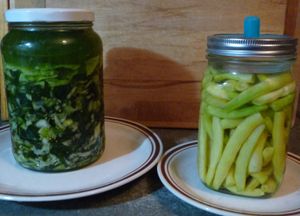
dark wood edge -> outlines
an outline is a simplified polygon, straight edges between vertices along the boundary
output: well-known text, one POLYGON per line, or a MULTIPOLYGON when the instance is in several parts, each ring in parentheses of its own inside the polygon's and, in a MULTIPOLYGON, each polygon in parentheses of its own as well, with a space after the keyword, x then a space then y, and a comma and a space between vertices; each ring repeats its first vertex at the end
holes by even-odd
POLYGON ((287 4, 285 20, 284 34, 291 35, 289 36, 294 36, 296 27, 297 17, 298 11, 300 10, 299 6, 300 8, 299 0, 287 0, 287 4))

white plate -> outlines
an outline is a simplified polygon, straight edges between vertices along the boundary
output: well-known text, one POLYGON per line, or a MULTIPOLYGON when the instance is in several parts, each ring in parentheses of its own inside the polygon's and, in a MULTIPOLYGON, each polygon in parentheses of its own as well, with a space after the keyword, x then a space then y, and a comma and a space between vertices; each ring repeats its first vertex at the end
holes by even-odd
POLYGON ((0 122, 0 131, 5 129, 9 127, 7 122, 1 122, 1 119, 0 122))
POLYGON ((91 165, 78 170, 59 173, 47 173, 32 171, 24 168, 17 164, 12 155, 11 148, 10 133, 8 129, 5 129, 0 132, 0 199, 18 201, 47 201, 71 199, 101 193, 116 188, 129 182, 139 177, 156 165, 162 153, 162 144, 157 135, 143 125, 130 121, 122 119, 107 117, 105 120, 105 127, 106 139, 105 150, 101 158, 91 165))
POLYGON ((289 153, 288 156, 285 176, 282 184, 279 190, 270 198, 251 198, 236 196, 215 191, 209 189, 203 185, 198 176, 196 163, 197 153, 197 141, 191 141, 193 142, 184 143, 176 146, 166 152, 157 166, 159 177, 166 188, 179 198, 188 203, 194 206, 207 211, 223 215, 300 215, 300 160, 299 156, 289 153))

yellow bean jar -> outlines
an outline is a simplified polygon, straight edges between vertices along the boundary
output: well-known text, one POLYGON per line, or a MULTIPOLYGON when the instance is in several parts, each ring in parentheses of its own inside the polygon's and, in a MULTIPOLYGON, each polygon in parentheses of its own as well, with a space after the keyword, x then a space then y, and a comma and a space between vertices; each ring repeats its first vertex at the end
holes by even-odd
POLYGON ((294 101, 296 94, 296 88, 291 69, 296 55, 296 39, 283 35, 259 34, 259 19, 250 16, 245 22, 245 34, 219 34, 208 37, 207 53, 208 63, 202 82, 201 101, 201 106, 199 122, 198 169, 201 180, 209 188, 243 196, 258 197, 268 196, 274 193, 282 181, 285 169, 286 151, 292 119, 294 101))

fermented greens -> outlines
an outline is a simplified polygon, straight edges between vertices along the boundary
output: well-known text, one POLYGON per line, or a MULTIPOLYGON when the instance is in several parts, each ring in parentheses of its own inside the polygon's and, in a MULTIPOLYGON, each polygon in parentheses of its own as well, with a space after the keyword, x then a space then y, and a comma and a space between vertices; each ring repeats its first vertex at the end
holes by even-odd
POLYGON ((81 24, 80 28, 75 28, 77 24, 55 24, 49 28, 38 22, 37 26, 24 23, 12 29, 9 34, 4 37, 1 47, 4 59, 6 88, 8 100, 9 117, 12 136, 13 152, 15 159, 23 166, 34 170, 47 171, 65 171, 80 168, 96 160, 104 150, 104 118, 102 67, 102 44, 100 39, 88 24, 81 24))
POLYGON ((83 166, 98 156, 103 142, 103 120, 100 113, 103 112, 103 104, 100 99, 102 96, 99 86, 100 57, 98 56, 86 61, 84 65, 57 65, 53 66, 49 65, 40 66, 34 69, 29 69, 6 64, 5 70, 11 128, 15 157, 23 166, 30 168, 45 170, 54 170, 72 169, 83 166))

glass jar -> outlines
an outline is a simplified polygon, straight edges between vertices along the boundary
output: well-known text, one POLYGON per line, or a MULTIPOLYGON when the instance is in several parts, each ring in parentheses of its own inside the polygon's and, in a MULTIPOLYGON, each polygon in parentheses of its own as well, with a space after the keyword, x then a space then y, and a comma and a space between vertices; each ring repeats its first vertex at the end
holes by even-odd
POLYGON ((284 173, 286 160, 286 150, 291 124, 296 87, 293 78, 291 68, 296 56, 296 39, 281 35, 262 35, 257 38, 246 38, 242 35, 236 34, 221 34, 208 37, 208 65, 202 81, 199 139, 198 165, 200 178, 205 185, 215 190, 244 196, 259 197, 271 195, 276 191, 282 181, 284 173))
POLYGON ((90 11, 78 9, 13 9, 6 12, 6 19, 9 24, 10 32, 2 39, 1 48, 3 58, 5 79, 8 102, 9 120, 12 137, 12 148, 14 157, 19 164, 30 169, 44 171, 63 171, 76 169, 87 165, 97 160, 104 150, 104 116, 102 62, 102 43, 100 37, 92 30, 92 23, 95 15, 90 11))

